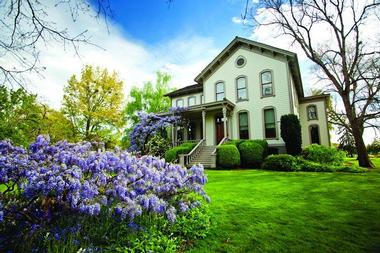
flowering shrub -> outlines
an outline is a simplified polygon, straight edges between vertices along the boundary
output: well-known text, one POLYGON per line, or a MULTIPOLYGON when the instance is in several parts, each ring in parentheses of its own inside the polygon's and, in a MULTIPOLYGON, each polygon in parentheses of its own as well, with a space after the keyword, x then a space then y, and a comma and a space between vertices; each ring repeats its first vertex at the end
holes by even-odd
POLYGON ((201 165, 186 169, 151 156, 136 157, 126 152, 93 151, 91 143, 70 144, 64 141, 51 146, 47 137, 39 136, 35 142, 31 144, 29 150, 13 146, 7 141, 0 141, 0 185, 6 186, 4 191, 0 192, 0 225, 4 227, 8 224, 23 224, 30 234, 36 229, 55 221, 61 217, 73 215, 96 216, 101 214, 131 223, 137 218, 149 213, 164 217, 172 223, 176 221, 176 216, 200 205, 198 196, 202 196, 205 200, 209 200, 202 187, 207 181, 201 165))
POLYGON ((129 135, 130 139, 130 146, 129 151, 134 152, 140 152, 145 153, 145 145, 148 141, 150 137, 158 133, 167 127, 173 125, 177 125, 182 122, 182 118, 177 114, 187 109, 185 108, 178 107, 174 107, 170 109, 171 115, 161 115, 150 113, 138 112, 139 122, 134 128, 129 135))

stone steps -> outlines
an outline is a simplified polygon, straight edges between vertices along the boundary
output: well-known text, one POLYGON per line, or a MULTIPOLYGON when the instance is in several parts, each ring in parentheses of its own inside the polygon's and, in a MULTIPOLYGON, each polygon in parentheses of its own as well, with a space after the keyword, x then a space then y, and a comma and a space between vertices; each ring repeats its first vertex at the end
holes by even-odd
POLYGON ((215 150, 215 146, 203 146, 198 155, 195 157, 193 159, 189 165, 188 167, 191 167, 192 165, 201 164, 206 168, 207 168, 211 167, 212 163, 211 155, 214 150, 215 150))

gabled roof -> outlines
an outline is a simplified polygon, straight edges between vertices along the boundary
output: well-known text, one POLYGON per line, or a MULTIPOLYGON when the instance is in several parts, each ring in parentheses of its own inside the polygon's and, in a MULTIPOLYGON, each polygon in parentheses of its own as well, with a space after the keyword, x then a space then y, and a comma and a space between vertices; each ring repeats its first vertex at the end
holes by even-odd
POLYGON ((183 95, 185 95, 198 92, 202 92, 203 90, 203 85, 201 84, 193 84, 176 90, 166 94, 164 95, 170 97, 175 97, 183 95))
POLYGON ((242 46, 246 46, 250 49, 256 48, 263 52, 265 51, 270 52, 274 54, 280 54, 286 57, 291 74, 293 77, 298 95, 300 98, 304 97, 304 93, 303 89, 298 60, 297 56, 295 53, 268 45, 258 42, 239 37, 235 37, 235 39, 209 64, 201 72, 195 79, 196 83, 203 84, 203 82, 208 76, 212 74, 215 69, 226 61, 230 55, 242 46))

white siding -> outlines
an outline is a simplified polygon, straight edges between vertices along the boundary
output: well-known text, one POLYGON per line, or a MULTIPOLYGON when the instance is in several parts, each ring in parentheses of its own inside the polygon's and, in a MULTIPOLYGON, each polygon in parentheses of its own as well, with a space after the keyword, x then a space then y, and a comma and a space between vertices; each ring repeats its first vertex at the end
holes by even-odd
POLYGON ((310 145, 311 141, 310 135, 310 131, 309 127, 312 125, 319 125, 319 132, 321 145, 330 145, 329 135, 328 128, 326 110, 325 103, 325 99, 317 99, 319 100, 307 101, 309 102, 300 103, 300 119, 302 135, 302 147, 310 145), (317 120, 308 120, 307 115, 307 106, 316 104, 317 110, 317 120))
MULTIPOLYGON (((232 122, 230 123, 232 135, 230 138, 234 139, 238 139, 238 128, 237 115, 239 111, 244 110, 249 111, 249 132, 251 139, 264 139, 263 109, 267 107, 275 107, 277 126, 277 139, 272 140, 268 140, 268 144, 279 145, 284 144, 280 136, 280 126, 279 122, 282 115, 291 113, 291 105, 289 89, 288 69, 286 59, 279 54, 275 55, 258 51, 251 51, 245 48, 241 48, 236 51, 204 81, 204 94, 206 103, 215 101, 215 84, 219 81, 225 82, 225 97, 236 105, 231 118, 232 122), (273 74, 274 96, 270 97, 261 97, 260 73, 264 70, 271 70, 273 74), (248 101, 237 101, 236 86, 235 79, 242 75, 246 76, 248 85, 248 101), (245 57, 247 61, 244 67, 240 68, 235 66, 235 62, 239 55, 245 57)), ((213 115, 207 113, 207 145, 215 145, 215 131, 213 115), (212 140, 208 139, 212 135, 212 140)))

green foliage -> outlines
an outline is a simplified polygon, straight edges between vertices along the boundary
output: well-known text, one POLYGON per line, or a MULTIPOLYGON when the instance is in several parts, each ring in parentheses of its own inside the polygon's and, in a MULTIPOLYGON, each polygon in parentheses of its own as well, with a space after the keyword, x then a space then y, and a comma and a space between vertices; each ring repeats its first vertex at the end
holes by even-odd
POLYGON ((368 169, 359 167, 359 166, 353 164, 351 165, 339 165, 323 164, 303 159, 302 157, 299 157, 297 162, 299 167, 301 171, 312 172, 342 172, 359 173, 363 173, 368 171, 368 169))
POLYGON ((265 140, 256 139, 252 141, 255 142, 259 144, 263 147, 263 159, 268 155, 269 151, 268 142, 265 140))
MULTIPOLYGON (((144 83, 143 89, 136 86, 132 88, 128 97, 128 101, 124 109, 124 118, 128 125, 128 130, 134 126, 139 120, 137 114, 140 110, 148 113, 167 112, 171 106, 170 98, 163 96, 170 92, 171 88, 169 87, 169 83, 171 79, 170 75, 160 72, 156 72, 156 83, 148 82, 144 83)), ((123 136, 128 136, 126 132, 123 136)))
POLYGON ((116 72, 110 73, 105 69, 97 68, 87 65, 82 70, 80 80, 74 75, 69 79, 67 86, 64 89, 64 94, 62 108, 64 115, 69 118, 76 132, 82 140, 95 141, 101 141, 107 143, 119 138, 119 129, 122 125, 121 106, 123 95, 122 89, 123 83, 119 78, 116 72))
POLYGON ((175 223, 171 223, 163 217, 158 215, 144 215, 136 219, 135 223, 130 223, 127 221, 120 221, 113 216, 104 212, 99 217, 78 215, 77 217, 69 216, 63 217, 55 221, 54 228, 39 229, 37 233, 31 233, 30 240, 19 245, 15 252, 31 252, 34 250, 38 252, 52 252, 56 253, 65 252, 85 252, 80 250, 86 249, 91 252, 98 248, 102 252, 176 252, 180 248, 184 249, 196 240, 206 237, 211 227, 211 217, 208 206, 203 202, 201 206, 191 209, 184 213, 179 213, 175 223))
POLYGON ((300 154, 302 150, 301 147, 302 143, 301 134, 301 125, 299 120, 297 116, 293 114, 287 114, 289 115, 285 115, 281 116, 281 136, 285 143, 286 147, 287 153, 292 155, 296 155, 300 154))
POLYGON ((321 145, 313 144, 308 146, 303 150, 302 155, 305 159, 323 164, 338 165, 342 165, 343 162, 345 157, 346 157, 344 152, 336 149, 337 148, 324 146, 321 145))
POLYGON ((174 147, 166 151, 164 157, 165 157, 165 161, 170 162, 171 162, 175 161, 178 157, 179 154, 186 154, 190 152, 195 146, 197 144, 191 143, 184 143, 176 147, 174 147))
POLYGON ((239 145, 238 149, 240 154, 241 160, 241 164, 246 167, 260 167, 261 164, 263 160, 264 150, 264 149, 262 145, 256 141, 244 141, 239 145))
POLYGON ((171 146, 168 140, 162 137, 161 134, 156 134, 148 141, 145 148, 148 154, 153 156, 162 157, 166 154, 165 153, 171 146))
POLYGON ((49 135, 51 143, 55 143, 62 140, 66 140, 70 142, 74 142, 78 141, 77 136, 75 135, 73 126, 71 122, 66 118, 62 112, 49 108, 46 106, 41 106, 43 112, 43 116, 40 125, 40 134, 49 135))
POLYGON ((11 140, 13 144, 27 146, 31 143, 39 133, 40 125, 42 118, 42 112, 35 95, 31 94, 20 88, 16 90, 9 89, 5 86, 1 85, 0 88, 0 140, 7 139, 11 140))
POLYGON ((231 168, 236 167, 240 165, 240 154, 238 148, 234 145, 222 145, 217 148, 217 165, 226 168, 231 168))
POLYGON ((237 140, 229 140, 221 145, 235 145, 237 147, 242 143, 247 140, 243 139, 239 139, 237 140))
POLYGON ((278 155, 271 155, 267 157, 264 161, 262 165, 262 169, 280 171, 298 171, 299 169, 297 162, 297 159, 291 155, 287 154, 280 154, 278 155))
POLYGON ((369 154, 371 154, 376 155, 380 153, 380 139, 375 139, 372 143, 367 146, 367 150, 369 154))

